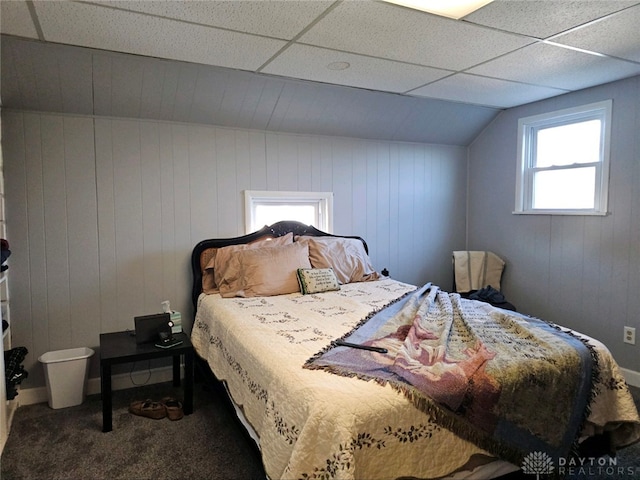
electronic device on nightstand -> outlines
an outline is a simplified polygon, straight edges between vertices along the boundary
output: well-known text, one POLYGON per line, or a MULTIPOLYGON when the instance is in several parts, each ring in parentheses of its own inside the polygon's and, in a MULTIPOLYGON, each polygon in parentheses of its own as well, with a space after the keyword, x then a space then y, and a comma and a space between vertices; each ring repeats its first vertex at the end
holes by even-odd
POLYGON ((134 317, 135 333, 137 344, 157 342, 161 333, 165 333, 171 336, 172 332, 172 327, 169 313, 163 313, 159 314, 156 314, 134 317))

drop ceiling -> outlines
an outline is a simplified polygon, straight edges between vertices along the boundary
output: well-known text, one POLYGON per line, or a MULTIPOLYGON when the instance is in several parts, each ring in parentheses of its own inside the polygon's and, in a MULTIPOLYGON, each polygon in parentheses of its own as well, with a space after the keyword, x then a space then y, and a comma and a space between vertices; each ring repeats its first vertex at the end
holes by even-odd
MULTIPOLYGON (((327 91, 337 103, 346 100, 342 92, 351 91, 349 105, 376 92, 379 105, 394 103, 390 116, 402 117, 406 129, 422 116, 409 101, 435 106, 453 116, 459 103, 484 121, 500 110, 640 74, 640 0, 497 0, 458 20, 454 20, 376 0, 349 0, 117 1, 1 1, 1 31, 4 38, 118 53, 151 60, 171 60, 198 70, 196 84, 207 76, 254 84, 253 89, 277 82, 290 87, 292 96, 327 91)), ((5 68, 18 68, 16 58, 3 65, 3 82, 6 78, 5 68)), ((3 88, 2 105, 7 106, 12 93, 3 88)), ((381 107, 363 108, 363 115, 378 113, 381 107)), ((272 109, 269 121, 277 120, 278 112, 272 109)), ((88 69, 96 70, 95 55, 88 69)), ((296 120, 283 117, 284 123, 296 120)), ((96 89, 95 70, 92 87, 96 89)))

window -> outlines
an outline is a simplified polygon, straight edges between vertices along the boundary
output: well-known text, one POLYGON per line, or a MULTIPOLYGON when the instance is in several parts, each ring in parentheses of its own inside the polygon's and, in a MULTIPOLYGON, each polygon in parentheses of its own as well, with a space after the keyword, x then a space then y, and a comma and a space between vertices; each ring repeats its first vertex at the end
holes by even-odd
POLYGON ((332 192, 290 192, 268 191, 247 191, 245 193, 245 220, 247 233, 253 232, 265 226, 283 220, 295 220, 307 225, 311 225, 327 233, 332 233, 333 197, 332 192))
POLYGON ((518 125, 518 142, 519 164, 516 189, 516 208, 514 213, 529 214, 601 215, 607 214, 609 152, 609 145, 612 101, 608 100, 584 106, 520 119, 518 125))

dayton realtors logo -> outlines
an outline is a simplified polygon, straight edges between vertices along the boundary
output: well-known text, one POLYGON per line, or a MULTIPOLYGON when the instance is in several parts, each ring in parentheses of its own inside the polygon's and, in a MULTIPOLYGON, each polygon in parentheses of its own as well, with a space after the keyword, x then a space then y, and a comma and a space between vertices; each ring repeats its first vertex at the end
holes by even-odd
POLYGON ((557 459, 557 473, 556 466, 552 458, 544 452, 532 452, 523 459, 522 468, 523 473, 532 475, 536 475, 536 480, 540 480, 541 476, 554 474, 554 471, 560 477, 568 477, 576 475, 583 477, 602 478, 628 476, 631 478, 637 478, 640 473, 640 466, 626 466, 618 465, 618 459, 607 457, 577 457, 568 459, 562 457, 557 459))
POLYGON ((545 475, 552 474, 554 470, 554 465, 552 459, 545 452, 531 452, 523 459, 522 470, 525 474, 535 474, 537 480, 540 480, 540 474, 545 475))

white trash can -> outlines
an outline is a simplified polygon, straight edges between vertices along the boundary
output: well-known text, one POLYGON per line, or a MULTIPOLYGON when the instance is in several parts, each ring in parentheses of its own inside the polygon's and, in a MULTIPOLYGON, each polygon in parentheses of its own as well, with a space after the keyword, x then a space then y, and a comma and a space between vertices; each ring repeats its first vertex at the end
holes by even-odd
POLYGON ((43 364, 45 375, 49 406, 54 410, 82 404, 85 398, 86 383, 89 369, 89 359, 94 354, 94 350, 84 347, 71 349, 48 352, 40 356, 38 360, 43 364))

